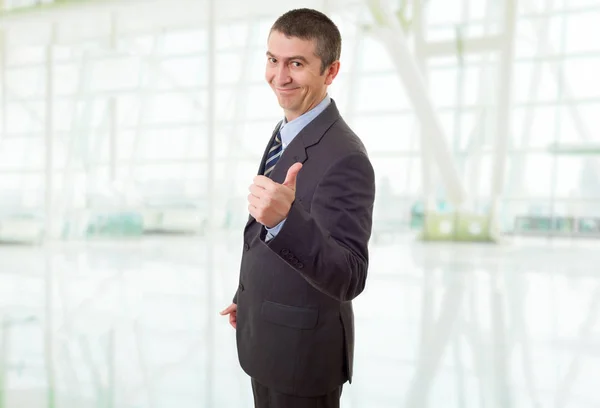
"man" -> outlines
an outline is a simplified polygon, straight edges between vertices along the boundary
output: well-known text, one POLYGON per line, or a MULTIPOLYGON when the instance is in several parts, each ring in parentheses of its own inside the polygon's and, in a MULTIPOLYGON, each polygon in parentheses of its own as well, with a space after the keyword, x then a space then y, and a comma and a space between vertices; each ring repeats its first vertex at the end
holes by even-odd
POLYGON ((244 244, 238 289, 231 305, 222 311, 236 331, 239 360, 242 367, 251 378, 255 407, 263 408, 338 407, 343 383, 351 380, 354 344, 353 299, 364 290, 368 263, 368 242, 371 232, 374 195, 374 173, 363 144, 342 119, 333 100, 327 95, 327 88, 337 76, 340 66, 341 36, 335 24, 325 15, 315 10, 300 9, 287 12, 274 23, 268 38, 266 77, 286 115, 273 132, 248 196, 249 220, 244 231, 244 244))

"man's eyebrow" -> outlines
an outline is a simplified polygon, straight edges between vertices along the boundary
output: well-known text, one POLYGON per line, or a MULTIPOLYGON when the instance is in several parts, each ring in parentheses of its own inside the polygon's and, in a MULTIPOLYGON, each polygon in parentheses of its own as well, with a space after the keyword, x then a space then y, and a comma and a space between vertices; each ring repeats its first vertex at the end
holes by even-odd
MULTIPOLYGON (((293 56, 286 59, 289 60, 300 60, 306 63, 308 63, 308 60, 304 57, 300 55, 296 55, 298 56, 293 56)), ((278 58, 268 51, 267 50, 266 55, 270 57, 276 58, 278 58)))

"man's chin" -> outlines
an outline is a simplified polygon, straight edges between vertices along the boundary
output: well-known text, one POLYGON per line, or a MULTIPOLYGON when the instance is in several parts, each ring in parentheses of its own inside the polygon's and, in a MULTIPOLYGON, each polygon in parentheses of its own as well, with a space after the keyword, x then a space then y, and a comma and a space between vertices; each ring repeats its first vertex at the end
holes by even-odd
POLYGON ((289 110, 293 108, 293 103, 292 105, 291 101, 287 100, 284 98, 282 98, 278 97, 278 102, 281 108, 288 110, 289 110))

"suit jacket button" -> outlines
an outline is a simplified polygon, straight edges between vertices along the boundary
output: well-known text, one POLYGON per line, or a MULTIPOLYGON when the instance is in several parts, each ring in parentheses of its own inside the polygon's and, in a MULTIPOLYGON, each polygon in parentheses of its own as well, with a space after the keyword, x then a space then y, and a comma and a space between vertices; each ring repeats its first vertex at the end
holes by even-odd
POLYGON ((284 256, 289 254, 291 252, 287 249, 282 249, 281 252, 282 256, 283 254, 284 256))
POLYGON ((244 243, 244 250, 247 251, 249 250, 249 245, 248 243, 244 243))
POLYGON ((296 265, 298 269, 302 269, 303 268, 303 264, 299 262, 299 263, 296 264, 296 265))

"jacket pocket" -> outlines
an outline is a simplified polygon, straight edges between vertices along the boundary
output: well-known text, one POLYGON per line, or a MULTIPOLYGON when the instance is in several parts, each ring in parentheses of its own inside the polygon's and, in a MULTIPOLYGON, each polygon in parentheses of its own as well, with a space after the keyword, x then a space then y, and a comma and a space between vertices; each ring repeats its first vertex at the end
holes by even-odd
POLYGON ((314 308, 303 308, 285 305, 269 301, 264 301, 261 308, 261 315, 264 320, 276 324, 297 329, 312 329, 316 327, 318 320, 318 309, 314 308))

